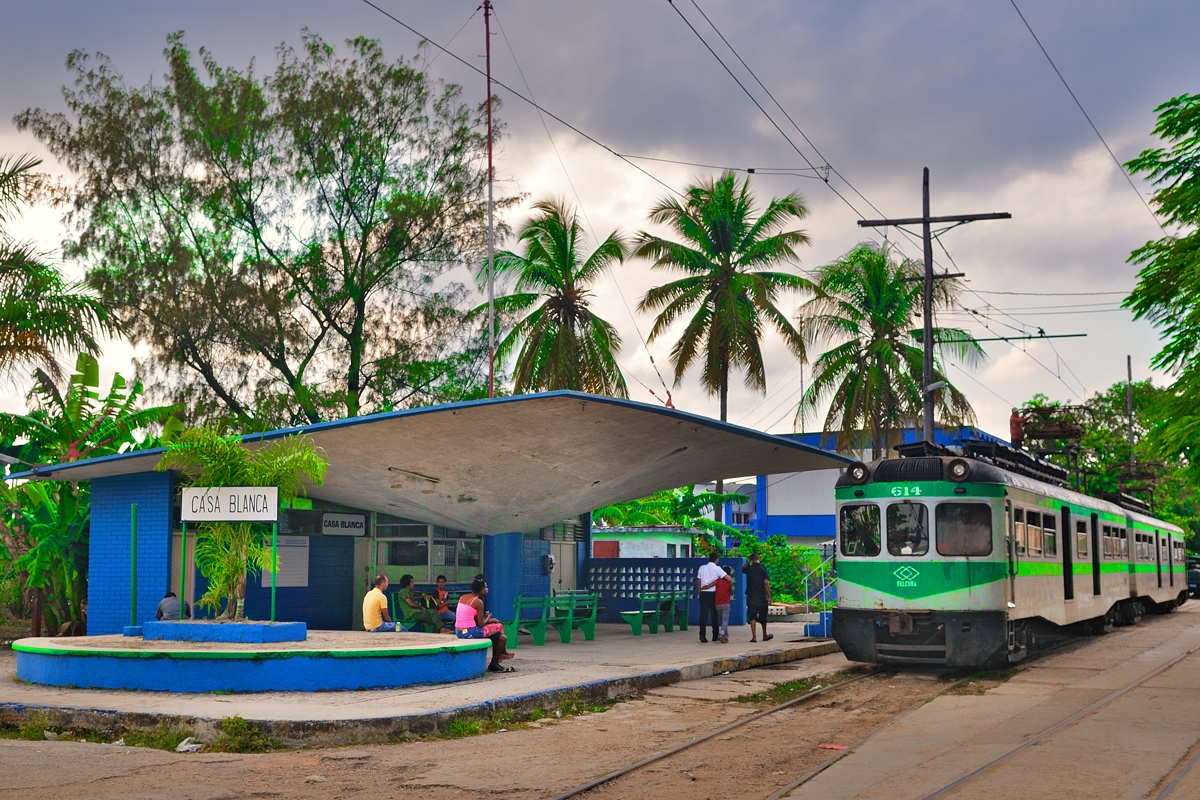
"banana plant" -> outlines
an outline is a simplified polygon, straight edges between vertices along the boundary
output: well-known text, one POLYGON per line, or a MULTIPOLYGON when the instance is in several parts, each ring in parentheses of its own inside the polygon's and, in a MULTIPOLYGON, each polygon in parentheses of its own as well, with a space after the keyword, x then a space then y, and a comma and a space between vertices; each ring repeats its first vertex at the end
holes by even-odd
MULTIPOLYGON (((143 392, 140 382, 130 386, 120 374, 115 375, 105 396, 99 395, 99 367, 94 357, 82 353, 63 391, 48 373, 38 369, 32 394, 35 409, 25 414, 0 413, 0 451, 27 463, 62 463, 157 445, 162 439, 170 439, 183 424, 172 416, 175 407, 137 408, 143 392), (150 435, 154 426, 161 426, 161 437, 150 435)), ((38 592, 44 599, 42 621, 48 630, 58 633, 86 633, 86 596, 91 489, 87 483, 51 480, 28 480, 4 484, 0 491, 0 570, 17 573, 28 598, 38 592)))

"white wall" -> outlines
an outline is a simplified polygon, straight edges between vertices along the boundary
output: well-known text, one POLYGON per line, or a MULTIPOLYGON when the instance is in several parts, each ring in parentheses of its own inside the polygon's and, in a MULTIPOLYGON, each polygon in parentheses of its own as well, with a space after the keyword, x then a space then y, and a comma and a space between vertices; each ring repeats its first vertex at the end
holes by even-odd
POLYGON ((833 515, 835 511, 834 486, 841 474, 842 469, 828 469, 797 473, 767 475, 767 515, 833 515))

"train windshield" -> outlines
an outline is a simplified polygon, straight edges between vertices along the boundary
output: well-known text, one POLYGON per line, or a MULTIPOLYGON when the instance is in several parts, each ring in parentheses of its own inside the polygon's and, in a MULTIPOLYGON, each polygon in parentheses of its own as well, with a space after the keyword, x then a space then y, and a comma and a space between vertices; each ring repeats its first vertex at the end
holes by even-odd
POLYGON ((896 556, 918 556, 927 554, 929 547, 928 509, 923 505, 906 500, 887 507, 887 541, 889 553, 896 556))
POLYGON ((845 506, 841 509, 840 529, 841 533, 841 551, 844 556, 859 557, 871 557, 879 555, 881 549, 880 510, 878 506, 873 504, 863 504, 859 505, 845 506))
POLYGON ((992 551, 992 510, 990 506, 980 503, 943 503, 937 506, 935 514, 937 529, 937 552, 943 556, 988 556, 992 551))

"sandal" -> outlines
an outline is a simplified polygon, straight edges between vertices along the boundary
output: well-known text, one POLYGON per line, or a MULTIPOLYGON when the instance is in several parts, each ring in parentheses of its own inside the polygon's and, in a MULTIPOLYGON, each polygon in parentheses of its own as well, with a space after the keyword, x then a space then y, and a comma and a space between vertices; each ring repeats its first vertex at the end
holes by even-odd
POLYGON ((495 664, 488 667, 488 672, 499 673, 511 673, 516 671, 515 667, 507 666, 503 666, 499 664, 495 664))
POLYGON ((764 635, 763 641, 769 641, 773 639, 774 638, 773 634, 767 634, 769 635, 764 635))

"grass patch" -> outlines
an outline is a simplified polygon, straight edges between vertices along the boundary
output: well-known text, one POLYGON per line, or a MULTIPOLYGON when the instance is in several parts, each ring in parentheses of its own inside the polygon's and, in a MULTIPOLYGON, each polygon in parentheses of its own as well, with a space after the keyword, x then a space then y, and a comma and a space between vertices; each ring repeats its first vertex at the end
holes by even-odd
POLYGON ((984 671, 973 674, 968 682, 952 690, 948 694, 964 696, 969 695, 983 695, 989 690, 1005 683, 1017 674, 1018 670, 1010 667, 998 670, 984 671))
POLYGON ((580 697, 577 691, 571 691, 561 698, 558 702, 556 708, 556 717, 563 718, 573 716, 577 716, 587 711, 587 705, 580 697))
POLYGON ((222 719, 220 726, 221 734, 213 744, 212 749, 223 752, 240 753, 265 753, 277 748, 276 742, 268 735, 263 733, 258 726, 243 719, 238 715, 222 719))
POLYGON ((482 725, 480 720, 456 715, 451 718, 441 733, 442 738, 454 739, 478 735, 482 732, 482 725))
POLYGON ((143 747, 173 752, 180 742, 189 737, 194 736, 194 732, 188 730, 160 725, 157 729, 148 731, 142 730, 131 730, 125 733, 122 738, 127 746, 143 747))
POLYGON ((736 702, 761 704, 766 705, 778 705, 808 694, 820 688, 861 675, 863 670, 857 669, 849 669, 821 678, 807 678, 780 684, 768 691, 739 696, 735 698, 736 702))

